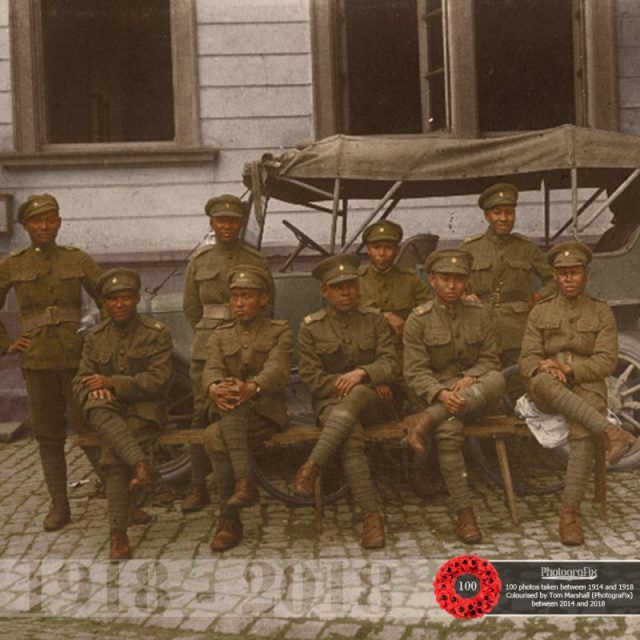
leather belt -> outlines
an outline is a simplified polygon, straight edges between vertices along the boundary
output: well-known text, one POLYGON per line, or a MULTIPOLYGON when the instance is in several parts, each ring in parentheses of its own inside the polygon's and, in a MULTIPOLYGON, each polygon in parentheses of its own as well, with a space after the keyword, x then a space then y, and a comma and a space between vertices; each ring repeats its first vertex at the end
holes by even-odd
POLYGON ((64 322, 75 322, 79 323, 81 320, 81 310, 77 308, 52 306, 48 306, 44 311, 20 318, 21 332, 25 333, 44 326, 53 325, 58 325, 64 322))
POLYGON ((203 318, 212 319, 220 319, 224 320, 231 319, 232 315, 231 308, 226 304, 204 304, 203 307, 203 318))

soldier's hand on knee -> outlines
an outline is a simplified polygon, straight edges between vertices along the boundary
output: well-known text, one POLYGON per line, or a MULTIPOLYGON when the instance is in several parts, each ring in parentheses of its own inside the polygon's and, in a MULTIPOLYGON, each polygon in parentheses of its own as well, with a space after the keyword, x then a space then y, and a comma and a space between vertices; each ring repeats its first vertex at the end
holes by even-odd
POLYGON ((378 397, 382 400, 386 402, 393 402, 393 392, 390 386, 386 384, 379 384, 375 385, 374 389, 378 397))
POLYGON ((336 396, 339 398, 345 397, 353 388, 364 381, 367 376, 366 371, 360 368, 357 368, 339 376, 335 383, 336 396))
POLYGON ((96 400, 103 400, 107 401, 111 400, 115 400, 114 394, 108 389, 96 389, 89 392, 89 399, 96 400))
POLYGON ((452 386, 451 391, 458 392, 472 385, 477 381, 475 377, 469 376, 463 376, 452 386))
POLYGON ((11 354, 24 351, 30 347, 32 340, 28 335, 21 335, 13 342, 8 346, 7 353, 11 354))
POLYGON ((456 391, 446 389, 439 392, 438 399, 452 415, 456 415, 464 409, 466 402, 464 398, 456 391))
POLYGON ((113 382, 110 377, 98 374, 93 374, 93 375, 84 377, 82 380, 84 384, 88 387, 90 391, 94 391, 100 389, 110 390, 114 388, 113 382))

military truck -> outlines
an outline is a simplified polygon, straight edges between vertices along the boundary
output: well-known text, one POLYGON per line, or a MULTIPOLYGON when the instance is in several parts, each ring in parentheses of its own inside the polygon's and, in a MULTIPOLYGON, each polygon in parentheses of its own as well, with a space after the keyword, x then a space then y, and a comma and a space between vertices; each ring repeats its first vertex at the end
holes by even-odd
MULTIPOLYGON (((562 239, 579 238, 591 245, 595 254, 590 268, 589 293, 607 300, 613 309, 621 336, 618 367, 608 381, 610 406, 628 430, 640 434, 640 239, 640 137, 566 125, 551 129, 483 139, 459 139, 425 135, 363 136, 337 135, 273 156, 268 154, 246 165, 242 177, 248 189, 252 216, 249 224, 260 245, 272 199, 306 208, 317 214, 318 225, 329 224, 329 245, 323 246, 286 219, 283 223, 295 234, 297 245, 283 267, 289 268, 304 248, 320 257, 333 253, 353 252, 362 248, 361 233, 373 221, 389 217, 402 200, 476 195, 492 183, 502 181, 514 183, 521 192, 539 192, 534 209, 538 210, 543 232, 540 243, 543 249, 562 239), (552 209, 552 194, 559 190, 570 203, 570 214, 562 222, 552 209), (602 215, 613 213, 613 224, 599 237, 587 234, 602 215), (360 222, 349 234, 348 217, 357 203, 360 222), (362 207, 369 207, 363 220, 362 207)), ((191 331, 181 311, 180 295, 158 295, 150 301, 151 312, 171 327, 176 344, 176 384, 173 390, 175 423, 184 422, 188 407, 188 379, 186 375, 191 331)), ((321 305, 317 287, 308 273, 295 272, 275 274, 277 293, 276 316, 288 319, 295 329, 305 314, 321 305)), ((627 456, 615 468, 626 469, 640 465, 640 451, 627 456)), ((184 469, 184 460, 178 458, 169 473, 184 469)), ((419 268, 424 257, 424 251, 416 261, 419 268)), ((439 238, 445 243, 455 238, 439 238)), ((435 242, 426 243, 431 251, 435 242)))

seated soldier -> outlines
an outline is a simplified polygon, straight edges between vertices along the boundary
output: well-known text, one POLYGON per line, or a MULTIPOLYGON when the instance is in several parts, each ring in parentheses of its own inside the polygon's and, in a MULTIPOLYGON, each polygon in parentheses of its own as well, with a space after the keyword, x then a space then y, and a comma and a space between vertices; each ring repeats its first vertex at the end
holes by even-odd
POLYGON ((321 434, 307 461, 298 470, 293 483, 294 494, 309 498, 313 496, 315 478, 333 456, 339 454, 346 480, 364 515, 361 543, 364 548, 381 548, 385 543, 380 503, 373 486, 364 448, 363 427, 394 418, 390 385, 399 377, 399 368, 393 343, 393 335, 379 310, 360 305, 358 295, 358 257, 351 255, 336 255, 323 260, 313 269, 312 276, 320 281, 325 308, 309 315, 302 322, 299 334, 300 375, 312 394, 315 414, 322 427, 321 434))
POLYGON ((165 425, 164 394, 170 380, 172 343, 170 332, 163 324, 137 313, 137 305, 140 300, 140 276, 126 267, 106 271, 98 281, 98 289, 107 318, 87 334, 78 372, 73 381, 74 393, 83 407, 89 427, 99 433, 104 442, 101 463, 105 468, 105 480, 110 528, 110 560, 130 559, 131 553, 127 532, 130 508, 152 484, 152 469, 145 450, 165 425))
POLYGON ((401 338, 406 319, 413 308, 429 300, 431 296, 427 286, 420 280, 413 269, 399 268, 394 265, 403 235, 402 226, 388 220, 384 220, 369 225, 363 233, 363 240, 366 244, 370 264, 361 266, 359 270, 359 295, 361 304, 380 309, 389 325, 399 337, 398 342, 401 348, 401 338))
POLYGON ((287 423, 287 411, 284 391, 290 374, 293 345, 293 335, 287 321, 269 319, 270 273, 256 265, 238 265, 229 271, 228 280, 231 297, 231 305, 235 318, 214 330, 208 341, 202 381, 218 419, 205 430, 204 446, 210 460, 221 503, 221 510, 218 525, 210 546, 212 551, 223 551, 238 545, 242 536, 242 524, 237 509, 255 504, 258 500, 257 486, 250 465, 250 446, 266 439, 287 423))
POLYGON ((633 436, 607 419, 607 394, 606 379, 616 368, 618 349, 615 318, 606 302, 591 297, 585 293, 587 281, 587 266, 592 256, 590 249, 580 242, 568 242, 554 246, 546 256, 553 269, 558 292, 555 296, 539 303, 532 311, 527 322, 519 363, 521 375, 528 381, 527 394, 543 413, 564 415, 568 419, 570 452, 560 514, 559 531, 561 542, 566 545, 580 545, 584 542, 580 518, 580 505, 594 459, 594 447, 591 435, 603 434, 610 464, 615 465, 635 441, 633 436))
POLYGON ((481 532, 475 520, 462 450, 464 438, 462 417, 490 408, 502 397, 505 387, 488 311, 479 303, 463 299, 471 270, 472 258, 468 252, 460 250, 440 250, 429 255, 425 262, 425 268, 429 274, 429 282, 435 293, 435 299, 414 309, 407 321, 404 332, 404 378, 411 389, 422 401, 426 407, 424 411, 406 419, 408 442, 420 456, 425 454, 424 440, 430 428, 434 430, 441 474, 457 513, 456 533, 464 543, 475 543, 481 541, 481 532))

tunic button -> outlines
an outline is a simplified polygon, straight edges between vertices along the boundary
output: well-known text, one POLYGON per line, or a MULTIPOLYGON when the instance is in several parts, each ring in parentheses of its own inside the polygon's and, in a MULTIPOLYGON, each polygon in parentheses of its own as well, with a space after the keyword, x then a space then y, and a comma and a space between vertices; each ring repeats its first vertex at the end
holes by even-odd
POLYGON ((344 342, 346 343, 344 344, 351 344, 352 341, 350 340, 352 339, 346 338, 344 342))
POLYGON ((121 373, 124 373, 125 371, 125 367, 123 366, 122 365, 119 369, 121 373))
POLYGON ((120 350, 119 353, 119 355, 123 356, 125 355, 125 351, 124 350, 120 350))
POLYGON ((243 343, 242 347, 246 349, 247 347, 248 349, 248 343, 243 343))

